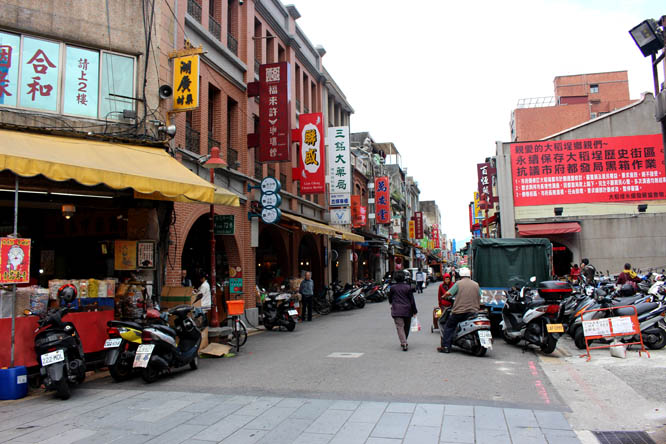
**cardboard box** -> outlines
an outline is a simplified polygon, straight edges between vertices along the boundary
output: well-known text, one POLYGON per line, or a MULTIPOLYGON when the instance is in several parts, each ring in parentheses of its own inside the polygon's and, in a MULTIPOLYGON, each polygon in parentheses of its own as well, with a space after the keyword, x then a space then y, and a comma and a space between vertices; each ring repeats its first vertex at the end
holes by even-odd
POLYGON ((160 300, 160 304, 162 308, 171 308, 176 306, 185 304, 189 305, 193 303, 194 299, 193 294, 193 287, 163 287, 160 300))
POLYGON ((209 345, 209 341, 208 334, 209 330, 207 326, 206 328, 201 331, 202 339, 200 347, 200 350, 202 350, 208 346, 209 345))

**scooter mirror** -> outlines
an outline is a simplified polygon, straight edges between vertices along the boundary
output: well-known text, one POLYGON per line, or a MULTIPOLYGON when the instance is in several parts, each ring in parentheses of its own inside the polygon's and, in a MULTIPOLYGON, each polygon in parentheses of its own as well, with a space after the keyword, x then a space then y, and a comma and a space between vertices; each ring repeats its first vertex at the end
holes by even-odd
POLYGON ((23 311, 24 315, 28 316, 34 314, 28 309, 26 309, 23 311))
POLYGON ((536 276, 532 276, 530 279, 530 282, 534 283, 534 281, 535 283, 537 279, 536 276))

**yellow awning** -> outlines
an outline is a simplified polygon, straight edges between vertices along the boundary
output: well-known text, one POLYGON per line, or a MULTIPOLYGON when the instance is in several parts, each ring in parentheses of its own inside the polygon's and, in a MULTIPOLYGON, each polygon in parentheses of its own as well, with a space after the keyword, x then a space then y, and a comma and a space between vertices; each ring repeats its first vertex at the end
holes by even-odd
POLYGON ((341 235, 342 239, 351 241, 356 242, 365 242, 365 238, 364 237, 351 232, 345 229, 339 228, 337 230, 340 235, 341 235))
POLYGON ((215 198, 215 188, 209 183, 190 171, 162 149, 82 139, 0 130, 0 170, 10 170, 19 176, 32 177, 40 174, 54 181, 74 180, 83 185, 90 186, 103 184, 114 189, 124 189, 131 188, 142 194, 158 193, 171 200, 183 199, 211 203, 215 198))
MULTIPOLYGON (((240 197, 223 187, 215 186, 214 203, 220 205, 224 205, 236 207, 240 206, 240 197)), ((164 200, 188 203, 201 203, 210 204, 210 202, 198 201, 190 199, 183 195, 174 197, 172 198, 166 197, 157 192, 150 194, 145 194, 134 191, 134 198, 153 200, 164 200)))
POLYGON ((301 224, 302 230, 308 232, 318 234, 322 234, 332 236, 337 236, 338 234, 336 230, 330 226, 325 224, 301 217, 290 214, 284 213, 282 215, 286 218, 301 224))

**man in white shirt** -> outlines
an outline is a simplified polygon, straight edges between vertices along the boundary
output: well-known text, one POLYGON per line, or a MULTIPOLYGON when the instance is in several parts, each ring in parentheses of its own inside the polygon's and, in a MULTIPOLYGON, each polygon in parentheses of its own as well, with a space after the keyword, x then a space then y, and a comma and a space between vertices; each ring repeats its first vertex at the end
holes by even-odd
POLYGON ((210 285, 207 280, 207 275, 203 274, 201 277, 201 284, 197 291, 193 294, 197 295, 200 294, 202 295, 201 304, 201 308, 204 310, 211 310, 211 290, 210 285))
POLYGON ((423 289, 425 281, 425 273, 419 269, 416 273, 415 280, 416 278, 417 289, 418 293, 423 293, 423 289))

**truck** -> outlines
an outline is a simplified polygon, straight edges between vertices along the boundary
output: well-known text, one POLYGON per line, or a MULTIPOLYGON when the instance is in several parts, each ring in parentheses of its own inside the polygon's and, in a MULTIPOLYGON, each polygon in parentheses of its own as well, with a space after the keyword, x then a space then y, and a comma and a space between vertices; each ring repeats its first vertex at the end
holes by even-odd
POLYGON ((469 253, 469 264, 473 279, 479 284, 482 290, 482 303, 488 310, 494 333, 500 330, 501 313, 506 297, 506 292, 510 287, 528 282, 533 275, 538 282, 551 279, 552 263, 552 245, 549 239, 541 238, 477 238, 472 241, 469 253))

